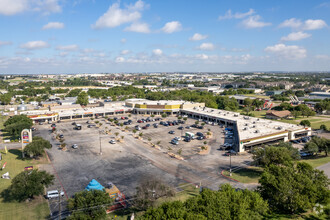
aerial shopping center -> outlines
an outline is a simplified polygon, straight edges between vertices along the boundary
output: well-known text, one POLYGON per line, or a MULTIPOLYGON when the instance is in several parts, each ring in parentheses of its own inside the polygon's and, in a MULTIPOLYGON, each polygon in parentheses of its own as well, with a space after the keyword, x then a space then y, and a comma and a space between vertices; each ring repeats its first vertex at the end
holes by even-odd
POLYGON ((50 107, 46 110, 23 111, 19 114, 24 114, 31 118, 34 122, 53 122, 61 120, 75 120, 108 116, 108 117, 125 114, 133 114, 152 115, 159 116, 164 114, 171 115, 178 115, 208 122, 218 125, 232 128, 234 135, 234 145, 237 152, 244 152, 252 147, 284 141, 284 142, 311 135, 311 128, 293 124, 285 123, 278 121, 259 118, 242 115, 236 112, 229 111, 210 108, 205 107, 205 103, 197 103, 185 101, 174 101, 168 100, 152 101, 144 99, 128 99, 124 101, 114 102, 100 102, 96 105, 92 107, 82 107, 76 104, 63 106, 56 106, 50 107))

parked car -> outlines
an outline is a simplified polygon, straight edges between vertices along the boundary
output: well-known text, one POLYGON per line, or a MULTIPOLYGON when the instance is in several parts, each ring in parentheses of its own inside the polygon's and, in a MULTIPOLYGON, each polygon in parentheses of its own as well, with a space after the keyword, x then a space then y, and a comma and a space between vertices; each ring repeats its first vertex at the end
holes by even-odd
POLYGON ((189 129, 191 128, 191 126, 187 126, 184 128, 189 129))
POLYGON ((116 144, 116 141, 112 139, 112 140, 109 141, 110 144, 116 144))
POLYGON ((78 145, 77 144, 73 144, 72 147, 74 149, 78 149, 78 145))
POLYGON ((172 130, 167 133, 171 134, 175 134, 175 131, 172 130))
POLYGON ((197 132, 196 135, 199 136, 203 136, 205 135, 201 132, 197 132))
POLYGON ((204 136, 199 136, 198 135, 197 140, 203 140, 204 138, 204 136))
POLYGON ((46 198, 49 199, 58 198, 60 196, 64 196, 64 192, 62 191, 61 190, 60 194, 58 190, 50 190, 52 191, 47 191, 46 198))
POLYGON ((233 150, 229 150, 229 151, 225 153, 226 156, 235 155, 237 155, 237 152, 233 150))
POLYGON ((64 138, 64 135, 62 134, 58 136, 60 137, 58 138, 64 138))
POLYGON ((72 125, 76 125, 76 122, 72 122, 72 125))
POLYGON ((177 128, 180 130, 183 130, 185 128, 181 126, 177 128))
POLYGON ((191 138, 189 137, 185 137, 184 140, 186 142, 190 142, 191 140, 191 138))
POLYGON ((176 145, 180 144, 179 143, 177 140, 173 139, 171 141, 172 144, 176 145))
POLYGON ((175 137, 174 139, 178 141, 182 140, 181 139, 181 137, 175 137))

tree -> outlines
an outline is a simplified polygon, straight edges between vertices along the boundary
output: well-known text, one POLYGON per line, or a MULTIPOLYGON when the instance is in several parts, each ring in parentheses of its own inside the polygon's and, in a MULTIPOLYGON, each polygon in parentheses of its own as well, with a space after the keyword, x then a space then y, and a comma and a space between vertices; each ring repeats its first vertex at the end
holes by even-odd
POLYGON ((300 123, 301 126, 302 124, 305 128, 307 126, 308 127, 312 126, 311 125, 310 121, 308 120, 302 120, 300 123))
POLYGON ((12 96, 11 94, 7 93, 6 94, 0 95, 0 101, 2 105, 7 105, 11 102, 12 96))
POLYGON ((115 132, 116 138, 119 134, 119 132, 115 132))
POLYGON ((143 136, 143 132, 140 132, 139 135, 139 137, 142 137, 143 136))
POLYGON ((292 147, 291 145, 284 146, 279 145, 281 146, 268 146, 255 149, 252 153, 253 155, 253 159, 255 164, 260 166, 265 167, 269 166, 270 164, 281 165, 285 165, 292 164, 293 160, 297 160, 300 158, 298 149, 292 147))
POLYGON ((89 102, 88 94, 87 93, 83 91, 84 92, 79 93, 79 95, 78 95, 76 103, 82 105, 86 106, 89 102))
POLYGON ((50 149, 52 146, 50 142, 46 140, 41 137, 36 136, 35 138, 34 136, 32 142, 25 146, 24 151, 25 154, 30 156, 31 157, 37 157, 43 155, 44 151, 45 148, 50 149))
POLYGON ((296 165, 284 166, 277 166, 273 163, 265 169, 259 180, 260 186, 258 189, 264 199, 268 201, 271 208, 275 211, 282 213, 301 213, 313 207, 317 203, 324 204, 329 200, 330 192, 328 189, 329 181, 324 172, 317 169, 313 169, 312 166, 306 163, 297 163, 296 165))
POLYGON ((167 114, 163 113, 161 116, 164 118, 168 117, 167 116, 167 114))
POLYGON ((253 102, 254 101, 249 98, 245 98, 243 102, 244 104, 244 106, 249 107, 252 105, 253 102))
POLYGON ((70 198, 68 202, 68 209, 73 213, 67 218, 72 220, 77 219, 84 219, 88 220, 97 219, 106 219, 106 209, 112 205, 113 201, 110 197, 109 194, 104 191, 100 190, 85 190, 75 194, 74 198, 70 198))
POLYGON ((32 120, 25 115, 16 115, 8 119, 7 120, 4 124, 5 128, 5 131, 14 136, 20 136, 22 130, 25 129, 29 129, 31 128, 33 124, 32 120))
POLYGON ((195 121, 195 124, 198 125, 199 123, 199 121, 195 121))
POLYGON ((187 121, 187 117, 184 117, 183 120, 186 121, 187 121))
POLYGON ((314 156, 315 152, 316 153, 316 155, 319 150, 318 146, 313 142, 308 142, 304 147, 305 150, 313 154, 314 156))
POLYGON ((185 202, 177 201, 171 202, 167 202, 156 208, 151 208, 147 210, 141 218, 142 219, 197 219, 201 220, 212 219, 247 219, 260 220, 264 218, 268 211, 268 205, 257 192, 246 190, 237 190, 228 184, 223 184, 217 192, 206 188, 197 196, 189 199, 185 202))
POLYGON ((321 124, 320 127, 321 130, 326 131, 327 131, 327 126, 325 124, 321 124))
POLYGON ((257 108, 261 108, 263 105, 265 101, 260 99, 254 99, 252 103, 252 105, 256 107, 257 108))
POLYGON ((23 171, 13 178, 11 186, 9 188, 9 192, 11 196, 15 199, 19 201, 23 201, 27 199, 33 199, 34 196, 42 195, 44 192, 44 187, 47 187, 53 184, 54 178, 54 176, 50 174, 45 171, 40 171, 36 169, 35 170, 29 171, 23 171))
POLYGON ((325 152, 326 156, 328 156, 328 153, 330 149, 330 140, 322 137, 322 138, 316 136, 312 138, 311 141, 309 141, 306 145, 313 143, 315 143, 315 144, 321 152, 325 152))
POLYGON ((163 197, 170 197, 175 195, 174 190, 159 179, 158 179, 154 177, 147 177, 149 178, 145 178, 141 181, 136 189, 136 199, 134 203, 134 205, 137 209, 141 210, 145 210, 150 207, 152 207, 157 199, 163 197))
POLYGON ((295 119, 300 116, 302 115, 301 111, 297 111, 295 110, 290 113, 294 116, 295 119))

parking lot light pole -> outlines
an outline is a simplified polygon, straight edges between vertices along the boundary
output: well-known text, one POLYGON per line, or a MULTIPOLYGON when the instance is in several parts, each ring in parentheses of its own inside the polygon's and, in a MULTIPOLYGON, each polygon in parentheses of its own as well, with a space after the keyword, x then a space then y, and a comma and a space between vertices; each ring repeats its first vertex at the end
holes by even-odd
POLYGON ((101 140, 100 129, 99 131, 99 141, 100 149, 100 153, 98 154, 102 155, 102 149, 101 144, 101 140))

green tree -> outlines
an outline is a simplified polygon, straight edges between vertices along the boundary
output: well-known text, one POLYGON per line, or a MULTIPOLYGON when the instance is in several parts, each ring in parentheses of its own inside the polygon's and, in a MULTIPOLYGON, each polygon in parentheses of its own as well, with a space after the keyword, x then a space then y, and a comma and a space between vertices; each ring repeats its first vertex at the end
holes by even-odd
POLYGON ((44 187, 47 187, 53 184, 54 178, 54 176, 50 174, 45 171, 40 171, 36 169, 35 170, 29 171, 23 171, 13 178, 11 186, 9 188, 9 192, 12 198, 19 201, 23 201, 27 199, 33 199, 34 196, 42 195, 44 192, 44 187))
POLYGON ((43 155, 44 151, 45 148, 50 149, 52 146, 49 141, 46 140, 41 137, 35 136, 37 137, 33 137, 32 143, 30 143, 24 148, 24 152, 25 154, 30 156, 31 157, 37 157, 43 155))
POLYGON ((185 202, 177 201, 164 203, 160 206, 156 208, 151 208, 147 210, 141 218, 142 219, 197 219, 201 220, 212 219, 240 219, 255 220, 264 219, 264 217, 268 211, 268 205, 257 192, 246 190, 237 190, 228 184, 222 185, 218 191, 213 191, 209 189, 205 189, 197 196, 189 199, 185 202))
POLYGON ((10 93, 5 93, 7 94, 0 95, 0 101, 2 105, 7 105, 11 102, 12 96, 10 93))
POLYGON ((253 101, 253 100, 249 98, 245 98, 243 102, 244 104, 244 106, 249 107, 252 105, 253 101))
POLYGON ((266 167, 259 181, 260 185, 258 189, 264 199, 268 201, 270 206, 274 211, 282 213, 301 213, 313 207, 317 203, 323 204, 329 202, 330 191, 328 190, 329 180, 322 170, 314 169, 308 163, 297 163, 296 165, 284 166, 277 166, 274 164, 269 165, 271 166, 266 167))
POLYGON ((320 127, 321 130, 327 131, 327 126, 325 124, 321 124, 320 127))
POLYGON ((293 118, 298 119, 296 118, 302 115, 301 111, 297 111, 295 110, 290 113, 295 117, 293 118))
POLYGON ((281 165, 285 165, 292 164, 293 160, 297 160, 300 158, 298 150, 290 145, 285 146, 286 142, 285 144, 278 146, 267 146, 263 148, 262 147, 254 149, 252 153, 253 155, 253 159, 255 164, 260 166, 265 167, 269 166, 270 164, 281 165))
POLYGON ((308 127, 312 126, 311 125, 310 121, 308 120, 302 120, 300 123, 301 126, 302 124, 305 128, 307 126, 308 127))
POLYGON ((310 142, 308 142, 308 144, 315 143, 315 144, 321 152, 325 152, 326 156, 328 156, 328 153, 330 149, 330 140, 323 137, 321 138, 316 136, 312 138, 310 142))
POLYGON ((88 95, 87 93, 83 91, 84 92, 79 93, 79 95, 78 95, 76 103, 82 105, 86 106, 89 102, 88 100, 89 98, 88 99, 88 95))
POLYGON ((68 202, 68 209, 73 213, 67 218, 72 220, 77 219, 83 219, 87 220, 98 219, 106 219, 106 209, 112 205, 113 201, 110 197, 109 194, 104 191, 100 190, 93 190, 89 191, 85 190, 75 194, 74 198, 70 198, 68 202))
POLYGON ((305 150, 313 154, 317 153, 319 150, 318 146, 313 142, 308 142, 304 147, 305 150))
POLYGON ((7 120, 4 124, 5 128, 5 131, 14 136, 20 136, 22 130, 25 129, 29 129, 31 128, 33 123, 32 120, 25 115, 16 115, 8 119, 7 120))

